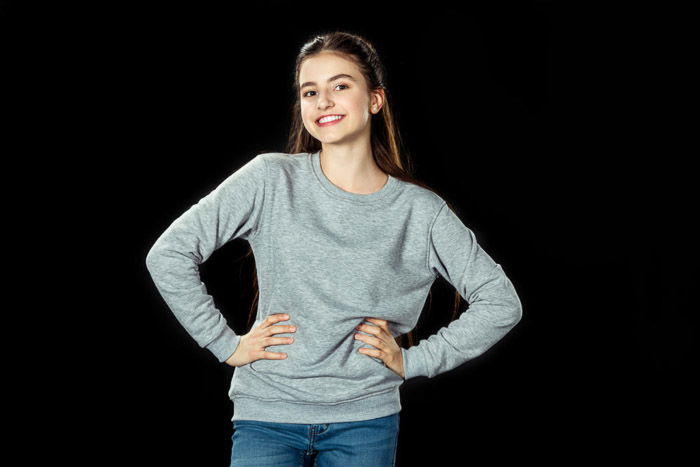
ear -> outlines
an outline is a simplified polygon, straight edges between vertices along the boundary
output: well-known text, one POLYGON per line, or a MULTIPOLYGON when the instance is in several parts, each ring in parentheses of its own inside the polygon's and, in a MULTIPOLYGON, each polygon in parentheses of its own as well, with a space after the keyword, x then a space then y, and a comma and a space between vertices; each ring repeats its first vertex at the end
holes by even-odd
POLYGON ((385 93, 383 88, 378 88, 377 90, 371 91, 370 102, 370 113, 377 114, 381 109, 384 103, 385 93))

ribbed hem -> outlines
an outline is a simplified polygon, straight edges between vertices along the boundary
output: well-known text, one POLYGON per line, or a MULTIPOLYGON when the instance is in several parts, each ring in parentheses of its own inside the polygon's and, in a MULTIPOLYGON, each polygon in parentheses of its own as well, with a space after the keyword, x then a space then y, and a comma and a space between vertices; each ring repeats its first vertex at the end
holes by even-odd
POLYGON ((391 415, 401 411, 400 394, 399 386, 393 389, 376 395, 346 402, 322 404, 262 400, 248 396, 237 395, 232 398, 233 406, 233 416, 231 420, 251 420, 281 423, 321 424, 360 421, 391 415))

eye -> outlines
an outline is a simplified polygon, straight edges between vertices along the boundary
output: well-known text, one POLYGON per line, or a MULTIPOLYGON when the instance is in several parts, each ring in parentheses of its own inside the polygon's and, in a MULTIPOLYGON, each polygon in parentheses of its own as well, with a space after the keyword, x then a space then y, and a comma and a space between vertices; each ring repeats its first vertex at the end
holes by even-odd
MULTIPOLYGON (((344 84, 340 83, 336 85, 335 86, 335 87, 342 86, 346 88, 348 88, 350 87, 344 84)), ((310 92, 316 92, 314 91, 307 91, 307 92, 302 94, 302 97, 307 97, 307 94, 310 92)))

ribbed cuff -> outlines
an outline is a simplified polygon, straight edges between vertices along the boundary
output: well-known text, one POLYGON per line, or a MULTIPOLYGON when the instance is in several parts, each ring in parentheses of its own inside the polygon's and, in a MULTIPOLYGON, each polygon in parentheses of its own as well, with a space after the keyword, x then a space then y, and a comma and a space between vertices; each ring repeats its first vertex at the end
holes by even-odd
POLYGON ((225 362, 235 351, 240 341, 241 336, 236 335, 232 329, 228 326, 223 329, 222 333, 205 347, 215 355, 219 362, 225 362))
POLYGON ((404 374, 404 380, 419 376, 426 376, 427 372, 424 367, 421 355, 420 355, 416 346, 414 346, 408 349, 403 348, 401 349, 403 358, 404 374))

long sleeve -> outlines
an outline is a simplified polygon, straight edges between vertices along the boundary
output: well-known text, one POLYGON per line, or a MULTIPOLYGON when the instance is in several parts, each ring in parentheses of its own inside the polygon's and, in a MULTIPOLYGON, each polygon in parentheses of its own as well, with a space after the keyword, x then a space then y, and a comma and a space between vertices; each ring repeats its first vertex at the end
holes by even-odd
POLYGON ((431 226, 428 244, 428 266, 434 274, 439 274, 451 284, 470 305, 458 318, 428 338, 420 341, 418 345, 402 350, 406 380, 418 376, 432 377, 450 370, 484 353, 505 335, 520 321, 522 314, 522 305, 513 285, 500 266, 478 244, 474 233, 464 225, 445 202, 440 209, 431 226))
POLYGON ((240 338, 228 325, 226 319, 216 307, 199 275, 199 265, 208 259, 214 251, 235 238, 252 239, 260 231, 265 190, 266 163, 262 155, 258 155, 225 179, 221 184, 178 217, 158 238, 146 256, 146 266, 159 292, 179 322, 201 347, 210 350, 222 363, 236 351, 240 338))

